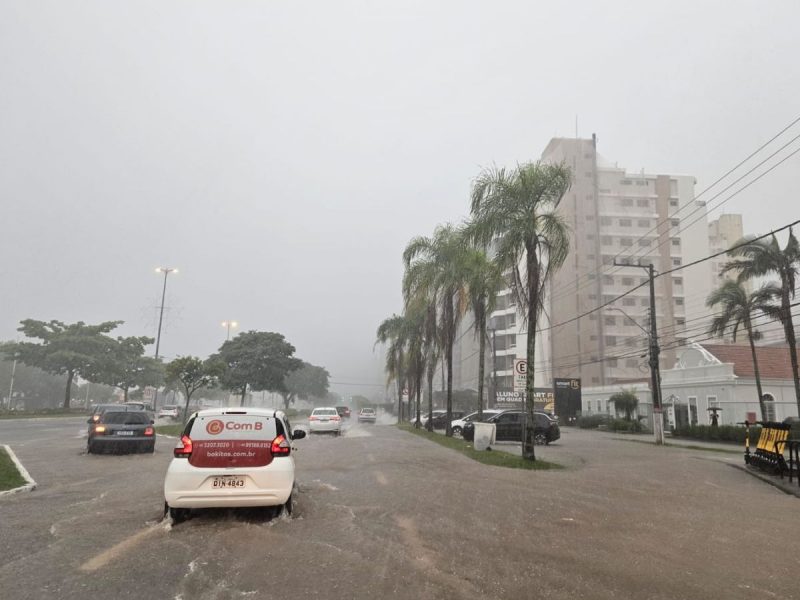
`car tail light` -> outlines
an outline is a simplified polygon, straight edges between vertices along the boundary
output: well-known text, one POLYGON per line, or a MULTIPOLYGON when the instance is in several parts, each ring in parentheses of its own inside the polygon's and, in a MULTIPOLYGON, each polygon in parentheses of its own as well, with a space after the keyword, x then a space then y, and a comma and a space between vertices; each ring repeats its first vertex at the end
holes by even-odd
POLYGON ((98 422, 100 418, 100 416, 96 414, 92 416, 92 420, 95 422, 98 422))
POLYGON ((102 434, 106 432, 106 427, 102 425, 96 425, 93 431, 97 434, 102 434))
POLYGON ((144 431, 144 435, 146 436, 150 436, 154 435, 154 428, 152 427, 146 427, 144 431))
POLYGON ((317 416, 311 415, 310 415, 308 420, 311 421, 315 421, 320 419, 317 416))
POLYGON ((284 435, 279 435, 273 440, 271 448, 271 452, 273 456, 288 456, 291 450, 291 446, 289 442, 284 435))
POLYGON ((191 438, 187 435, 182 435, 178 443, 174 449, 174 456, 178 458, 188 458, 192 453, 192 442, 191 438))
POLYGON ((340 417, 339 416, 335 416, 330 418, 332 419, 330 420, 335 421, 340 421, 340 417))

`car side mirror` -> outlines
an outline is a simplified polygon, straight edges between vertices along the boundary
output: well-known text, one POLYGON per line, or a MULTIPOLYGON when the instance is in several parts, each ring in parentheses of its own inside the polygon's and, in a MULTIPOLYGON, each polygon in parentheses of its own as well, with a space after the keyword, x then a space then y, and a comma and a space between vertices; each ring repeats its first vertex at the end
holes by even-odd
POLYGON ((298 429, 293 431, 292 436, 292 440, 296 440, 305 438, 306 437, 306 433, 303 429, 298 429))

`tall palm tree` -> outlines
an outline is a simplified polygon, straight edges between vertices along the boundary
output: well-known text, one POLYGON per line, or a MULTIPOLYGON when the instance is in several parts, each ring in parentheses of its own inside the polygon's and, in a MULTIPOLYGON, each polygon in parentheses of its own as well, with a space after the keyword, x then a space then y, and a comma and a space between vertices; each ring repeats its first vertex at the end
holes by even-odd
POLYGON ((439 346, 446 365, 447 377, 446 409, 447 413, 446 435, 451 437, 453 356, 453 348, 460 320, 466 308, 465 268, 464 264, 466 249, 464 237, 461 232, 451 224, 438 226, 431 237, 418 236, 409 242, 403 254, 406 270, 404 282, 404 290, 407 300, 418 293, 429 296, 434 294, 438 303, 438 320, 439 346))
POLYGON ((409 400, 414 399, 416 412, 415 423, 416 427, 420 427, 420 411, 422 383, 426 368, 426 342, 425 338, 427 314, 427 306, 424 298, 415 298, 413 302, 407 304, 404 314, 405 321, 404 325, 407 344, 407 367, 409 386, 409 400))
POLYGON ((398 398, 398 422, 402 422, 402 395, 405 376, 405 362, 406 328, 404 316, 395 314, 381 322, 376 333, 377 343, 388 344, 386 355, 385 369, 387 376, 387 388, 392 381, 396 382, 398 398))
POLYGON ((527 361, 529 365, 525 395, 527 416, 523 442, 523 457, 535 461, 533 434, 535 340, 538 322, 542 307, 545 284, 554 272, 563 265, 569 250, 569 234, 567 224, 557 212, 560 202, 571 185, 572 177, 570 169, 566 165, 536 162, 517 166, 511 170, 492 168, 482 172, 473 184, 471 210, 474 223, 471 232, 477 242, 494 248, 496 261, 502 268, 510 270, 512 292, 519 306, 524 309, 523 320, 527 325, 527 361))
POLYGON ((466 280, 470 305, 474 318, 474 332, 479 341, 478 384, 478 412, 482 416, 483 406, 483 396, 485 373, 485 359, 487 335, 487 323, 488 315, 494 311, 498 292, 502 287, 504 282, 501 268, 489 258, 483 249, 470 249, 467 253, 465 262, 466 272, 466 280))
POLYGON ((798 360, 795 334, 792 316, 792 300, 795 296, 795 288, 800 269, 800 244, 790 228, 787 245, 782 250, 775 235, 762 239, 744 238, 727 253, 735 259, 730 261, 722 269, 721 273, 732 272, 738 273, 738 281, 742 282, 774 273, 779 276, 780 286, 775 286, 771 292, 764 292, 767 296, 771 296, 778 301, 778 305, 764 313, 781 322, 789 349, 798 413, 800 415, 800 372, 798 368, 798 360))
POLYGON ((760 374, 755 345, 758 332, 753 329, 752 318, 756 312, 763 311, 768 304, 764 297, 763 288, 751 294, 738 282, 732 281, 726 281, 709 295, 705 304, 711 309, 721 304, 722 311, 713 319, 708 331, 710 335, 721 337, 730 329, 734 342, 740 328, 744 327, 747 334, 752 356, 758 397, 762 420, 766 420, 766 409, 764 403, 760 374))

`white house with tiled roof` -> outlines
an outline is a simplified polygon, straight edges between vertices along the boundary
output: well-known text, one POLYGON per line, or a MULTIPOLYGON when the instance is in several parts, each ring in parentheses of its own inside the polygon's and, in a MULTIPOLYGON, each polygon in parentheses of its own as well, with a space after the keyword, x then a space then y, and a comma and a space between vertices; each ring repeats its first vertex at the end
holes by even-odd
MULTIPOLYGON (((680 349, 673 369, 662 365, 662 394, 665 418, 668 427, 690 424, 711 424, 710 408, 719 408, 719 424, 733 424, 747 420, 752 422, 761 419, 751 351, 748 345, 690 344, 680 349)), ((757 347, 756 351, 767 410, 767 420, 780 421, 791 416, 799 416, 791 370, 788 347, 757 347)), ((583 414, 614 413, 613 404, 608 402, 609 396, 623 388, 635 390, 640 402, 639 414, 648 418, 653 413, 648 379, 643 372, 642 381, 621 386, 607 386, 603 388, 584 388, 582 396, 583 414)))

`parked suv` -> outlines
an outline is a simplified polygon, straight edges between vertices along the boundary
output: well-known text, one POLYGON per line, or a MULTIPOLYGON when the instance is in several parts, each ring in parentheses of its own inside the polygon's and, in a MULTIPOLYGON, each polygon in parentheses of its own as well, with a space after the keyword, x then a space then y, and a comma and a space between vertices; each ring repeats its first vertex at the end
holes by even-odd
POLYGON ((191 416, 174 450, 174 457, 168 468, 164 484, 165 508, 176 523, 187 518, 191 509, 218 507, 276 507, 276 513, 283 509, 290 513, 292 508, 292 495, 295 483, 295 467, 291 442, 306 436, 303 430, 293 431, 283 411, 254 408, 223 408, 202 410, 191 416))
MULTIPOLYGON (((508 410, 490 418, 485 422, 496 424, 496 441, 522 441, 522 428, 526 418, 525 412, 518 410, 508 410)), ((540 445, 548 444, 560 438, 560 430, 556 420, 543 412, 534 412, 534 442, 540 445)), ((463 436, 466 441, 474 441, 474 422, 467 422, 463 429, 463 436)))

